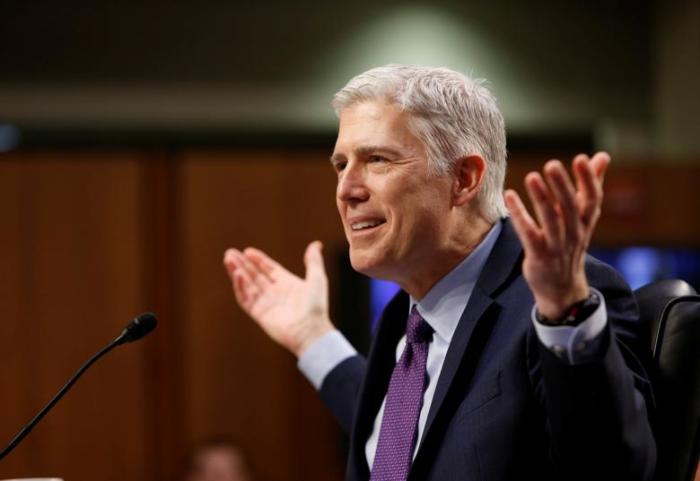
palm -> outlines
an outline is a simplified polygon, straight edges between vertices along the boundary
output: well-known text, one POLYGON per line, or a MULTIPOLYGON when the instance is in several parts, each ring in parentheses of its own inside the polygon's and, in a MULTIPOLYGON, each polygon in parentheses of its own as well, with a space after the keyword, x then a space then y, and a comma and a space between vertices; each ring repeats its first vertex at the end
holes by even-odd
POLYGON ((328 298, 327 279, 324 271, 319 245, 310 244, 305 257, 308 272, 305 279, 296 276, 262 252, 255 249, 248 249, 243 253, 233 249, 227 251, 224 263, 232 279, 234 293, 239 304, 261 327, 274 340, 296 353, 307 345, 313 339, 331 327, 328 318, 328 298))
POLYGON ((280 266, 273 276, 274 281, 263 288, 258 295, 249 297, 241 305, 251 317, 275 340, 283 345, 287 345, 292 342, 294 338, 301 336, 308 319, 321 316, 327 311, 327 290, 321 286, 312 286, 310 281, 301 279, 280 266))
POLYGON ((257 295, 248 297, 243 300, 242 306, 250 316, 264 323, 283 326, 290 323, 293 318, 298 317, 305 308, 307 303, 301 300, 308 290, 304 282, 298 277, 285 270, 280 276, 279 280, 269 285, 257 295))

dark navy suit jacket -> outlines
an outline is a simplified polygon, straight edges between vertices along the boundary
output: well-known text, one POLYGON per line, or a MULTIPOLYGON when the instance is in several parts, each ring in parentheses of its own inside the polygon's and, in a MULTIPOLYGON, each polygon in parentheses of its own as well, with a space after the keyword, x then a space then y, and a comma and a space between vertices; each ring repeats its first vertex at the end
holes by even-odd
MULTIPOLYGON (((570 367, 541 344, 530 319, 534 299, 521 273, 522 248, 510 222, 505 219, 503 229, 481 274, 455 332, 444 361, 422 439, 409 475, 409 480, 454 481, 577 480, 644 480, 652 477, 656 453, 648 416, 653 403, 645 367, 649 358, 647 338, 639 325, 637 307, 628 286, 612 268, 590 257, 585 262, 589 283, 603 293, 607 306, 608 323, 592 361, 570 367)), ((395 349, 404 332, 408 308, 408 295, 402 291, 390 302, 382 316, 367 359, 357 356, 342 362, 322 381, 321 397, 351 435, 347 474, 347 481, 369 480, 364 447, 386 392, 395 361, 395 349)))

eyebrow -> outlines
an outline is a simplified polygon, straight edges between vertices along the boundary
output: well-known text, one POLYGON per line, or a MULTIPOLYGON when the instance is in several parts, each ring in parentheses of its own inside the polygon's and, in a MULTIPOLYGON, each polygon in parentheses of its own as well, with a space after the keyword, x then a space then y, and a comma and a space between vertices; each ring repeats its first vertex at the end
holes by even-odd
MULTIPOLYGON (((355 153, 360 156, 366 156, 376 152, 385 153, 398 157, 402 155, 399 151, 390 147, 378 145, 369 145, 367 146, 362 146, 356 149, 355 153)), ((332 164, 336 162, 346 160, 347 158, 345 154, 339 153, 334 153, 329 159, 332 164)))
POLYGON ((335 163, 346 159, 346 156, 343 154, 335 153, 329 157, 329 159, 330 163, 334 165, 335 163))

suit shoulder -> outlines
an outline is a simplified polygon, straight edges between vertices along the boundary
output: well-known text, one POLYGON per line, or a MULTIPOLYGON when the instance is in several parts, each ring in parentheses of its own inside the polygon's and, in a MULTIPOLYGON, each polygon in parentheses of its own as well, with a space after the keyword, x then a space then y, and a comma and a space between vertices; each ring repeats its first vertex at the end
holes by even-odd
POLYGON ((614 288, 624 290, 628 295, 632 295, 631 288, 619 272, 614 268, 608 264, 587 253, 585 260, 585 269, 588 280, 590 284, 600 290, 603 288, 614 288))

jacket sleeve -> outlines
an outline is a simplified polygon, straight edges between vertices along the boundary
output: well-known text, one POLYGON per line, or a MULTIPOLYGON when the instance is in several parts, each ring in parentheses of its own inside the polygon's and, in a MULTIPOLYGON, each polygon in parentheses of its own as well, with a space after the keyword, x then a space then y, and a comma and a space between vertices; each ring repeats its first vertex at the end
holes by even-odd
POLYGON ((607 323, 599 343, 598 352, 584 363, 571 365, 562 361, 541 343, 533 332, 531 338, 530 373, 537 392, 544 405, 547 418, 550 441, 550 453, 555 468, 562 479, 588 479, 647 480, 653 476, 656 459, 656 449, 649 418, 653 404, 647 369, 651 355, 645 326, 640 326, 636 302, 628 286, 612 268, 590 257, 586 267, 589 283, 603 294, 607 307, 607 323))
POLYGON ((357 355, 345 360, 333 369, 323 380, 320 392, 321 398, 339 422, 346 433, 350 434, 355 414, 358 397, 366 369, 366 360, 363 356, 357 355))

